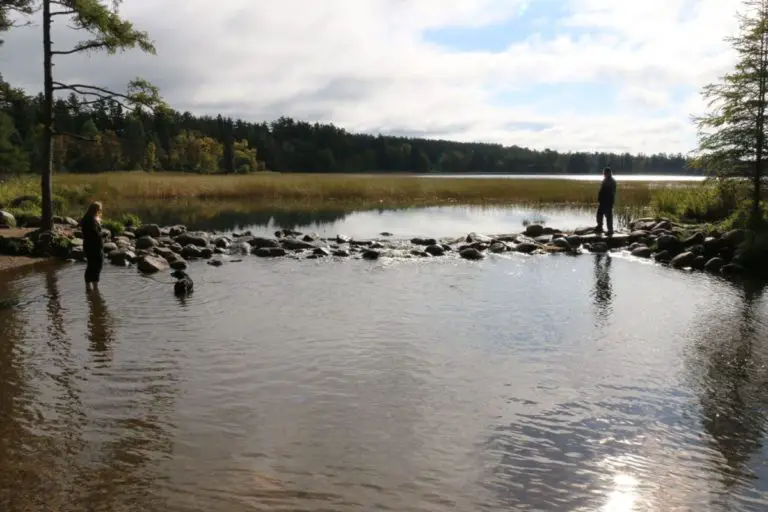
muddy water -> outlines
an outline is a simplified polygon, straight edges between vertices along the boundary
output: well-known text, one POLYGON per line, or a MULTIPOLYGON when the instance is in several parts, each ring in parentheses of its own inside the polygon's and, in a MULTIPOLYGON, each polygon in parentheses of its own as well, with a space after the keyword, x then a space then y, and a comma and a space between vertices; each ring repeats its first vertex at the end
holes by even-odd
POLYGON ((737 284, 615 257, 522 256, 515 254, 473 263, 459 260, 397 261, 266 261, 254 258, 217 268, 195 263, 196 292, 183 302, 174 298, 166 277, 142 278, 132 269, 105 268, 101 293, 86 295, 80 264, 0 275, 0 290, 9 301, 0 312, 0 510, 86 511, 427 510, 591 510, 766 510, 768 497, 765 437, 768 391, 768 304, 760 286, 737 284))

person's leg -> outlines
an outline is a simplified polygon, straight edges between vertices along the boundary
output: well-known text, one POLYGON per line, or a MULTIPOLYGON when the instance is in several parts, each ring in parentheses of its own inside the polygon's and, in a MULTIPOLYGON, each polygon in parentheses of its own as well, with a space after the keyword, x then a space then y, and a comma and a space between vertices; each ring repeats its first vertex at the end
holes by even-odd
POLYGON ((614 230, 613 227, 613 209, 611 205, 610 207, 606 208, 606 212, 605 212, 608 230, 608 235, 612 235, 614 230))
POLYGON ((603 206, 599 204, 597 211, 597 226, 596 228, 597 232, 602 232, 603 228, 603 216, 604 218, 603 210, 603 206))

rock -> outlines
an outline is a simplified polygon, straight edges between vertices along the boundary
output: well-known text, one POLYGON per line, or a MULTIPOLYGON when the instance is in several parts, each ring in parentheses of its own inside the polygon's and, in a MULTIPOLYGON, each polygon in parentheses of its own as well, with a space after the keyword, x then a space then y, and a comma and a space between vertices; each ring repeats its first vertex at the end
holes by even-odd
POLYGON ((187 227, 183 225, 176 225, 168 228, 168 235, 172 238, 174 238, 179 236, 187 232, 187 227))
POLYGON ((136 228, 134 232, 137 238, 141 238, 147 236, 154 238, 159 238, 161 235, 161 230, 159 226, 155 224, 147 224, 136 228))
POLYGON ((303 236, 302 240, 305 242, 317 242, 322 240, 322 239, 319 234, 315 233, 311 233, 303 236))
POLYGON ((216 246, 213 250, 213 253, 216 254, 221 255, 228 254, 228 250, 223 248, 217 247, 216 246))
POLYGON ((589 245, 590 252, 597 253, 604 253, 608 252, 610 248, 607 242, 600 241, 599 242, 595 242, 589 245))
POLYGON ((672 235, 666 235, 666 234, 659 237, 656 242, 657 247, 662 251, 666 251, 671 254, 677 254, 681 252, 683 247, 682 244, 678 238, 672 235))
POLYGON ((533 243, 525 242, 521 242, 515 247, 515 251, 526 254, 529 254, 536 250, 539 246, 533 243))
POLYGON ((223 261, 219 259, 212 259, 214 260, 210 260, 206 263, 209 265, 218 267, 223 265, 223 261))
POLYGON ((117 244, 112 242, 108 242, 103 244, 103 252, 108 254, 109 253, 118 249, 119 248, 117 244))
POLYGON ((388 232, 384 232, 380 233, 380 236, 387 237, 392 237, 393 235, 392 233, 388 232))
POLYGON ((193 259, 200 258, 203 256, 201 248, 193 244, 189 244, 184 246, 181 252, 181 256, 187 259, 193 259))
POLYGON ((668 250, 663 250, 653 255, 654 260, 661 263, 668 263, 672 258, 668 250))
POLYGON ((376 250, 371 250, 369 249, 364 251, 362 257, 366 260, 378 260, 381 254, 380 252, 376 250))
POLYGON ((247 238, 247 242, 253 249, 257 250, 263 248, 276 248, 280 247, 280 243, 276 240, 267 238, 259 237, 252 237, 248 239, 247 238))
POLYGON ((707 262, 707 258, 705 256, 699 255, 695 257, 695 258, 690 267, 696 270, 704 270, 705 266, 707 262))
POLYGON ((276 231, 274 235, 278 238, 285 237, 298 237, 302 235, 302 233, 301 232, 285 228, 284 229, 276 231))
POLYGON ((373 249, 384 249, 385 247, 383 244, 377 241, 372 241, 368 248, 373 249))
POLYGON ((280 245, 284 248, 288 250, 292 250, 313 249, 317 247, 315 244, 294 238, 287 237, 280 240, 280 245))
POLYGON ((127 237, 123 236, 113 237, 113 242, 115 243, 118 248, 127 248, 131 247, 132 243, 131 239, 127 237))
POLYGON ((581 228, 577 228, 574 232, 575 235, 582 236, 587 235, 591 235, 595 234, 595 228, 593 227, 585 227, 581 228))
POLYGON ((683 247, 688 247, 696 245, 700 245, 704 244, 706 238, 703 232, 698 232, 693 235, 689 237, 682 241, 683 247))
POLYGON ((253 254, 259 257, 281 257, 287 255, 287 251, 283 248, 279 247, 259 247, 254 249, 253 254))
POLYGON ((0 254, 10 256, 21 256, 30 255, 34 250, 34 243, 28 238, 7 238, 0 236, 0 254))
POLYGON ((135 253, 129 250, 125 249, 118 249, 109 253, 107 257, 113 265, 122 266, 126 266, 129 264, 134 262, 137 258, 135 253))
POLYGON ((208 245, 208 238, 207 234, 203 233, 190 233, 186 232, 176 237, 174 237, 174 241, 182 245, 182 246, 193 245, 200 247, 204 247, 208 245))
POLYGON ((351 238, 345 235, 338 234, 336 238, 336 242, 339 244, 343 244, 351 242, 351 238))
POLYGON ((559 247, 566 250, 572 250, 572 247, 566 238, 565 238, 559 237, 561 238, 556 238, 552 240, 552 245, 559 247))
POLYGON ((665 220, 662 220, 654 225, 651 231, 657 231, 664 230, 668 231, 672 229, 672 226, 670 222, 665 220))
POLYGON ((735 229, 724 234, 721 239, 723 243, 729 246, 734 248, 744 242, 746 238, 746 231, 741 229, 735 229))
POLYGON ((183 246, 180 244, 175 242, 175 243, 168 247, 175 253, 180 254, 183 250, 183 246))
POLYGON ((649 234, 649 232, 644 230, 633 230, 629 235, 629 242, 643 241, 647 241, 649 234))
POLYGON ((231 239, 230 241, 229 237, 223 236, 219 236, 214 240, 213 245, 218 248, 222 248, 224 249, 228 248, 231 244, 231 239))
MULTIPOLYGON (((484 243, 489 244, 493 242, 493 238, 484 234, 480 234, 473 232, 468 235, 466 239, 466 243, 484 243)), ((431 245, 430 243, 426 245, 431 245)))
POLYGON ((656 219, 646 218, 637 219, 629 223, 629 225, 632 230, 641 230, 648 231, 652 230, 657 223, 656 219))
POLYGON ((143 273, 150 274, 158 272, 165 270, 169 267, 168 263, 163 259, 159 257, 153 256, 145 256, 137 260, 137 266, 139 271, 143 273))
POLYGON ((720 270, 721 274, 730 276, 739 275, 743 274, 746 271, 744 267, 736 263, 730 263, 723 266, 720 270))
POLYGON ((136 249, 147 250, 158 246, 159 244, 157 240, 148 235, 146 235, 137 239, 135 245, 136 249))
POLYGON ((610 248, 617 248, 626 247, 629 243, 629 239, 630 241, 629 235, 625 234, 618 234, 618 233, 606 238, 606 242, 610 248))
POLYGON ((509 243, 517 243, 518 241, 519 235, 515 234, 503 234, 501 235, 496 236, 493 238, 497 241, 509 243))
POLYGON ((509 248, 505 243, 496 241, 492 243, 489 248, 492 253, 501 253, 505 252, 509 250, 509 248))
POLYGON ((210 247, 204 247, 200 248, 200 254, 202 258, 207 259, 211 258, 213 256, 214 252, 212 248, 210 247))
POLYGON ((16 227, 16 220, 14 216, 10 213, 5 211, 0 210, 0 226, 11 228, 16 227))
POLYGON ((719 273, 722 268, 726 263, 724 259, 717 257, 715 257, 708 260, 704 266, 704 270, 714 273, 719 273))
POLYGON ((553 239, 553 235, 548 235, 544 234, 546 235, 541 235, 537 237, 533 237, 536 243, 544 245, 545 244, 549 244, 553 239))
POLYGON ((425 252, 430 255, 435 256, 443 256, 446 252, 444 247, 440 245, 436 244, 432 244, 432 245, 427 246, 424 251, 425 252))
POLYGON ((349 257, 350 253, 346 250, 342 249, 338 249, 332 252, 333 256, 338 257, 349 257))
POLYGON ((175 270, 185 270, 189 267, 188 266, 187 262, 183 259, 179 258, 174 261, 170 263, 170 267, 175 270))
POLYGON ((413 245, 426 246, 432 246, 437 244, 438 243, 436 239, 430 238, 414 238, 410 241, 413 245))
POLYGON ((544 235, 545 231, 544 226, 537 224, 530 224, 525 228, 524 234, 529 237, 534 238, 544 235))
POLYGON ((353 239, 348 242, 350 246, 361 247, 365 247, 373 245, 373 241, 367 240, 357 240, 353 239))
POLYGON ((331 254, 330 250, 326 248, 322 247, 317 247, 314 249, 312 254, 319 257, 323 257, 330 256, 331 254))
POLYGON ((573 235, 566 237, 566 239, 570 246, 574 249, 578 249, 582 244, 582 240, 580 236, 578 235, 573 235))
POLYGON ((427 257, 431 257, 431 255, 425 251, 422 251, 418 249, 413 249, 409 251, 409 255, 418 257, 423 258, 427 257))
POLYGON ((155 247, 154 250, 155 254, 161 257, 170 263, 180 258, 180 256, 169 248, 161 247, 155 247))
POLYGON ((693 262, 696 258, 695 254, 691 252, 684 252, 672 258, 670 262, 670 266, 680 269, 685 268, 692 266, 693 262))
POLYGON ((460 251, 460 256, 465 259, 472 260, 481 260, 486 256, 482 252, 474 248, 469 247, 460 251))
POLYGON ((646 246, 642 246, 635 248, 631 253, 631 255, 636 257, 643 258, 650 258, 652 253, 651 249, 646 246))
POLYGON ((718 238, 710 237, 706 237, 703 243, 704 249, 704 253, 709 256, 712 257, 720 251, 722 247, 722 241, 718 238))
POLYGON ((136 237, 134 233, 130 231, 126 230, 125 230, 122 235, 124 237, 129 239, 130 240, 134 240, 136 237))

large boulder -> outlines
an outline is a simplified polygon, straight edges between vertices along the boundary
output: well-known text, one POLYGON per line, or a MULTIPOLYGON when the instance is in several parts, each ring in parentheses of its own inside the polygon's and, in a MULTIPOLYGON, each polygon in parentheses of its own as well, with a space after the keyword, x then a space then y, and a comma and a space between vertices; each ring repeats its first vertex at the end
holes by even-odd
POLYGON ((16 227, 16 219, 11 213, 0 210, 0 227, 4 227, 11 228, 16 227))
POLYGON ((684 247, 690 247, 696 245, 700 245, 704 244, 706 239, 706 238, 703 232, 698 232, 685 239, 682 243, 684 247))
POLYGON ((481 260, 486 256, 482 252, 474 248, 470 247, 460 251, 460 256, 465 259, 472 260, 481 260))
POLYGON ((158 241, 154 238, 148 235, 144 235, 137 239, 135 243, 136 250, 148 250, 158 246, 159 245, 158 241))
POLYGON ((154 238, 159 238, 161 235, 161 231, 160 227, 156 224, 147 224, 136 228, 134 232, 137 238, 141 238, 147 236, 154 238))
POLYGON ((685 268, 691 267, 697 256, 692 252, 683 252, 674 257, 670 262, 670 266, 680 269, 685 268))
POLYGON ((208 235, 204 233, 186 233, 186 232, 174 238, 174 241, 182 245, 182 246, 193 245, 201 247, 206 247, 209 243, 208 239, 208 235))
POLYGON ((130 250, 124 249, 118 249, 109 253, 107 257, 112 264, 118 266, 126 266, 136 260, 136 254, 130 250))
POLYGON ((381 252, 371 249, 365 249, 362 255, 362 258, 366 260, 377 260, 381 257, 381 252))
POLYGON ((430 245, 425 248, 425 252, 433 256, 441 256, 445 254, 445 249, 443 246, 436 244, 432 244, 434 245, 430 245))
POLYGON ((545 229, 543 225, 537 224, 530 224, 525 228, 524 234, 529 237, 534 238, 541 236, 545 234, 545 229))
POLYGON ((422 238, 418 237, 412 239, 411 242, 413 245, 426 246, 430 246, 437 245, 438 243, 436 239, 432 238, 422 238))
POLYGON ((715 257, 708 260, 704 266, 704 270, 714 273, 719 273, 722 268, 726 263, 724 259, 717 257, 715 257))
POLYGON ((658 237, 656 244, 660 251, 667 251, 668 253, 676 255, 682 252, 683 246, 682 242, 674 235, 665 234, 658 237))
POLYGON ((153 274, 168 269, 169 266, 165 259, 155 256, 147 255, 138 259, 137 263, 137 267, 140 272, 147 274, 153 274))
POLYGON ((652 253, 651 249, 646 246, 640 246, 631 251, 631 255, 636 257, 643 258, 650 258, 652 253))
POLYGON ((692 268, 696 270, 704 270, 707 262, 708 261, 706 257, 702 255, 697 255, 693 262, 692 261, 691 268, 692 268))

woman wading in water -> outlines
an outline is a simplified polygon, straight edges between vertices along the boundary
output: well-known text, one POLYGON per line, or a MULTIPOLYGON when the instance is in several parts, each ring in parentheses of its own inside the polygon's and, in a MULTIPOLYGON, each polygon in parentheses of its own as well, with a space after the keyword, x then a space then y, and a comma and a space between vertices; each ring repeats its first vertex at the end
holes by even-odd
POLYGON ((86 290, 97 289, 101 271, 103 266, 104 256, 103 251, 104 243, 101 224, 102 204, 99 202, 94 202, 89 207, 80 224, 83 234, 83 248, 87 263, 85 274, 86 290))

